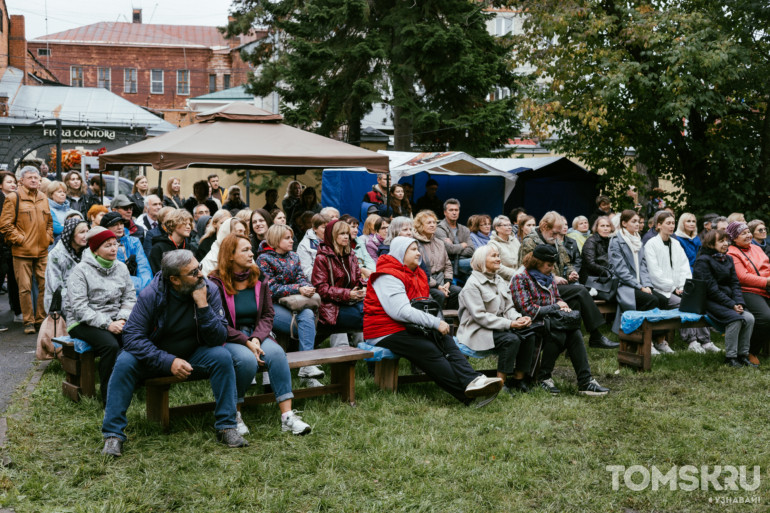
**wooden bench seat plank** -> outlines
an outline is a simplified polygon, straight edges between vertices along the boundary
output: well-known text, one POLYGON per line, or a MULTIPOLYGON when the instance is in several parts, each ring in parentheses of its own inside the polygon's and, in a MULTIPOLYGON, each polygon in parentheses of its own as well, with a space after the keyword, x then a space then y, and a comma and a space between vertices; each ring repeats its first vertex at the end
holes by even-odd
POLYGON ((651 360, 652 334, 653 331, 669 331, 684 328, 694 328, 709 327, 710 325, 704 320, 683 323, 680 319, 668 319, 657 322, 651 322, 645 319, 642 324, 638 329, 631 333, 627 334, 620 330, 619 332, 620 346, 617 355, 619 366, 625 365, 641 371, 651 371, 651 360))

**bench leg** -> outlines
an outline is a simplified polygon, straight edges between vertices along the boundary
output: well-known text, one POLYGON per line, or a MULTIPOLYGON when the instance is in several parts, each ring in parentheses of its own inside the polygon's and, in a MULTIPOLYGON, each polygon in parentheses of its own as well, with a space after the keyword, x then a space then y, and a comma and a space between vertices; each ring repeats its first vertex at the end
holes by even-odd
POLYGON ((342 401, 347 402, 352 406, 355 406, 355 362, 344 362, 344 363, 331 364, 331 383, 341 385, 340 393, 342 401))
POLYGON ((651 370, 651 359, 652 337, 652 330, 650 326, 645 325, 641 328, 643 331, 643 341, 641 345, 642 355, 642 370, 646 372, 651 370))
POLYGON ((146 386, 146 413, 148 420, 160 423, 162 427, 166 432, 169 428, 170 423, 169 414, 169 393, 170 385, 162 385, 158 386, 146 386))
POLYGON ((374 377, 375 383, 381 390, 385 390, 393 392, 397 392, 398 382, 398 377, 399 359, 385 359, 375 363, 375 373, 374 377))
MULTIPOLYGON (((93 351, 80 354, 81 367, 80 365, 80 394, 86 397, 95 397, 95 375, 96 371, 95 366, 95 359, 93 351)), ((101 384, 105 388, 108 384, 101 384)))

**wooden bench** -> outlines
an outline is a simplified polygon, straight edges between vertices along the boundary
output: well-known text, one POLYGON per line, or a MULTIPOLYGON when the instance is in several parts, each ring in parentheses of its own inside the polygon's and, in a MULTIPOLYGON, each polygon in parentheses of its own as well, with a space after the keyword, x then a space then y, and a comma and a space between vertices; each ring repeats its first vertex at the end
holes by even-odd
POLYGON ((600 313, 603 315, 615 314, 616 312, 617 304, 609 302, 603 300, 599 300, 595 299, 594 301, 600 313))
POLYGON ((626 366, 643 371, 651 371, 651 352, 653 331, 671 331, 683 328, 694 328, 711 327, 705 320, 683 323, 678 319, 669 319, 656 322, 644 321, 638 329, 628 335, 620 329, 618 334, 620 342, 618 350, 618 362, 620 366, 626 366))
POLYGON ((62 347, 62 352, 61 365, 66 374, 64 381, 62 383, 62 392, 64 396, 69 398, 73 401, 78 402, 81 396, 90 397, 95 397, 95 364, 93 351, 81 353, 76 352, 74 348, 74 343, 67 337, 57 338, 52 339, 54 342, 59 343, 62 347))
MULTIPOLYGON (((355 365, 357 361, 372 357, 372 352, 350 347, 337 347, 298 352, 291 352, 286 355, 291 369, 314 365, 329 365, 331 369, 331 383, 326 386, 293 390, 294 398, 299 399, 329 394, 339 394, 344 402, 355 405, 355 365)), ((171 385, 189 381, 170 376, 149 379, 145 381, 146 395, 146 414, 148 419, 160 423, 167 431, 171 417, 181 416, 214 410, 215 403, 211 402, 188 405, 169 407, 169 392, 171 385)), ((243 405, 248 406, 275 402, 273 393, 245 396, 243 405)), ((266 370, 261 365, 260 370, 266 370)))

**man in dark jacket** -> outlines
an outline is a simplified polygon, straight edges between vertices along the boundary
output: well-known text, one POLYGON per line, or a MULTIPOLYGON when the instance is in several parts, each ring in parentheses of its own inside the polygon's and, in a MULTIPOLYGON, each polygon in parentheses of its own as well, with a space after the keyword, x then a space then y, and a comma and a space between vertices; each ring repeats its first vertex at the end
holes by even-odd
POLYGON ((130 404, 136 384, 148 378, 171 375, 185 380, 193 373, 207 368, 216 405, 214 414, 218 440, 230 447, 241 447, 249 444, 236 431, 236 372, 231 354, 223 345, 228 337, 227 324, 217 287, 201 275, 198 262, 188 250, 175 250, 165 254, 162 260, 161 271, 141 293, 123 331, 123 350, 117 358, 109 386, 102 430, 105 442, 102 454, 116 457, 121 456, 127 422, 126 412, 130 404))

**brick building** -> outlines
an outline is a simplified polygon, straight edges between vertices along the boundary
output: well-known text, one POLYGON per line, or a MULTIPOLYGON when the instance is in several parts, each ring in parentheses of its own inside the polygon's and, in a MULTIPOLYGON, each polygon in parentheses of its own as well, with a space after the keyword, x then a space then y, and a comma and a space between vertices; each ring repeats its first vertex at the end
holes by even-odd
MULTIPOLYGON (((23 15, 10 15, 8 11, 4 0, 0 0, 0 80, 4 76, 9 67, 18 69, 23 71, 22 84, 30 85, 59 84, 56 78, 28 49, 25 34, 25 21, 23 15)), ((8 94, 8 91, 0 91, 0 93, 8 94)))
POLYGON ((250 67, 240 57, 240 49, 243 45, 265 35, 257 32, 228 39, 214 26, 142 24, 141 9, 134 9, 132 22, 101 22, 41 37, 28 42, 30 52, 54 74, 62 83, 76 87, 103 87, 135 104, 154 111, 172 124, 183 126, 193 122, 192 114, 187 107, 187 99, 246 83, 250 67))

